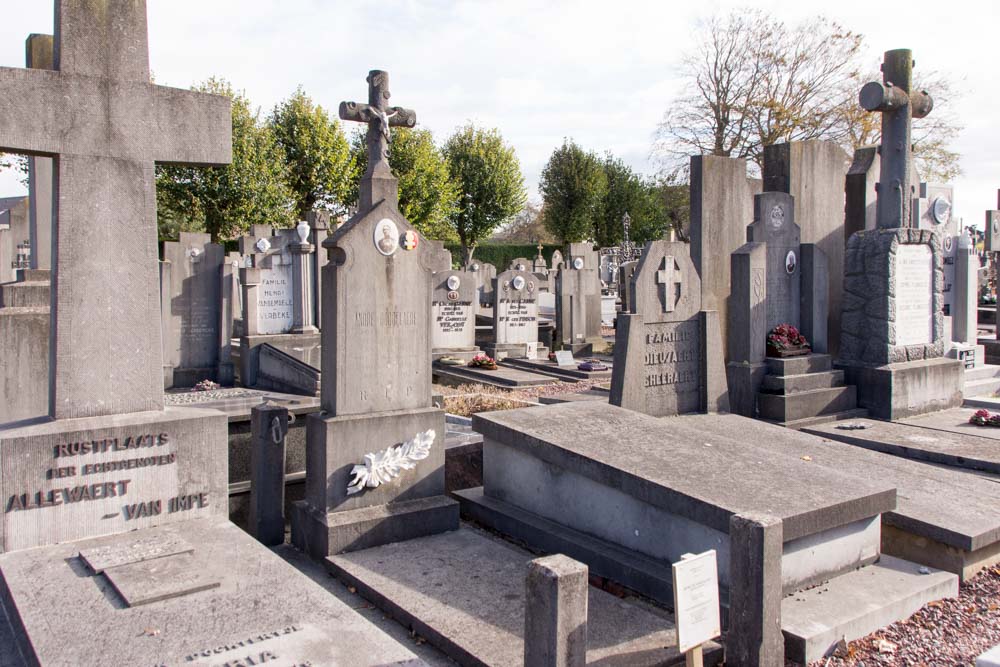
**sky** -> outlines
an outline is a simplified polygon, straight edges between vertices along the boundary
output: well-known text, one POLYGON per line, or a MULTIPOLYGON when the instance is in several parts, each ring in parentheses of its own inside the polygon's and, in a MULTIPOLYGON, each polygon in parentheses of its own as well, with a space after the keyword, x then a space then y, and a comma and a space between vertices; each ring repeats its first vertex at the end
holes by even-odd
MULTIPOLYGON (((724 0, 673 2, 663 0, 593 1, 400 0, 333 2, 327 0, 148 0, 151 68, 158 84, 186 88, 211 76, 227 78, 265 113, 299 87, 334 114, 341 100, 367 101, 366 73, 373 68, 389 71, 393 104, 416 110, 418 125, 430 129, 439 142, 467 121, 498 128, 517 153, 531 198, 538 199, 537 178, 553 150, 569 136, 584 148, 621 157, 639 173, 653 175, 658 165, 649 155, 657 124, 681 88, 678 65, 682 55, 693 47, 699 20, 748 5, 724 0)), ((1000 176, 1000 86, 996 85, 996 25, 1000 15, 1000 3, 958 0, 945 4, 923 0, 900 3, 847 0, 835 2, 764 0, 752 4, 791 24, 821 15, 865 36, 867 58, 875 69, 885 49, 912 48, 917 67, 945 72, 964 94, 957 100, 935 100, 936 106, 951 105, 965 128, 952 146, 960 153, 964 174, 955 181, 955 214, 967 224, 982 224, 985 210, 996 208, 1000 176)), ((0 66, 24 67, 24 41, 28 34, 53 32, 53 3, 49 0, 0 0, 0 66)), ((0 171, 0 197, 24 193, 16 174, 0 171)))

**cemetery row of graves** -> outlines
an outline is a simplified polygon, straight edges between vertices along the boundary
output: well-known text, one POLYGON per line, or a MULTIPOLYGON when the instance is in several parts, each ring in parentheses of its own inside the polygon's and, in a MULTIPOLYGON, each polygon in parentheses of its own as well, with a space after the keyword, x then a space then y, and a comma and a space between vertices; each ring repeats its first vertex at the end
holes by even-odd
POLYGON ((864 86, 858 102, 881 117, 883 145, 849 157, 836 145, 814 140, 767 147, 762 180, 748 179, 744 160, 707 155, 691 158, 691 241, 663 238, 638 248, 628 240, 613 249, 572 242, 551 257, 520 257, 501 267, 473 259, 458 270, 444 245, 421 235, 398 210, 398 186, 386 154, 393 128, 416 126, 417 112, 390 104, 389 73, 369 71, 367 101, 341 104, 340 118, 366 126, 367 162, 355 215, 339 225, 317 211, 290 230, 255 225, 232 253, 196 232, 157 247, 154 162, 216 166, 232 159, 229 99, 158 86, 150 82, 145 2, 120 1, 107 13, 90 1, 58 1, 55 39, 30 38, 28 68, 0 68, 0 151, 30 154, 30 197, 0 201, 0 259, 14 270, 0 284, 0 606, 0 665, 585 665, 778 665, 836 660, 843 664, 967 664, 1000 640, 996 569, 1000 563, 1000 398, 996 305, 980 306, 985 276, 1000 247, 1000 211, 987 211, 983 252, 952 216, 953 189, 919 181, 910 152, 911 119, 931 112, 930 96, 911 89, 912 53, 887 51, 881 81, 864 86), (935 619, 954 631, 950 642, 926 628, 935 619))

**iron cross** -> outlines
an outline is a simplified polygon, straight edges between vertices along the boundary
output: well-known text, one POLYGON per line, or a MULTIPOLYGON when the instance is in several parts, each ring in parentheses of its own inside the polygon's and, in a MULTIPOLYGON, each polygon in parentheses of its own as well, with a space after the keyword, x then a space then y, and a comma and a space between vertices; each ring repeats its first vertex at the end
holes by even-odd
POLYGON ((868 82, 859 92, 859 103, 866 111, 882 113, 880 152, 881 157, 880 178, 877 187, 877 228, 898 228, 911 225, 910 217, 916 184, 911 182, 912 142, 911 119, 927 117, 933 107, 933 100, 926 91, 911 91, 913 61, 910 49, 900 49, 885 52, 882 66, 883 82, 868 82))
POLYGON ((682 277, 679 268, 676 264, 675 258, 671 255, 664 256, 664 268, 657 271, 657 283, 664 286, 664 312, 673 312, 681 296, 681 289, 682 277))

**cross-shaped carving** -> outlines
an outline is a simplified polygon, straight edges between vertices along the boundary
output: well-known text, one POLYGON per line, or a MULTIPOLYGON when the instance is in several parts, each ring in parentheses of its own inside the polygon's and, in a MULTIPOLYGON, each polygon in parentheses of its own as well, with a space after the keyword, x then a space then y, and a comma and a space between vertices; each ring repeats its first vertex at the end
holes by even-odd
POLYGON ((657 271, 656 279, 658 284, 663 285, 663 298, 664 312, 673 312, 681 296, 681 291, 682 275, 680 269, 672 255, 666 255, 664 258, 664 268, 657 271))
POLYGON ((912 146, 911 119, 927 117, 933 107, 933 100, 926 91, 911 91, 913 62, 911 50, 900 49, 885 52, 882 67, 884 83, 872 82, 865 84, 859 94, 859 104, 869 112, 882 112, 880 152, 881 159, 880 178, 877 188, 877 228, 898 228, 909 225, 915 185, 911 181, 912 146))
POLYGON ((56 0, 55 70, 0 68, 0 151, 55 158, 53 222, 57 253, 53 260, 53 344, 50 351, 50 415, 58 419, 163 409, 160 326, 156 206, 154 162, 211 166, 231 162, 231 104, 228 98, 153 85, 149 77, 146 0, 56 0))
POLYGON ((354 102, 341 102, 339 109, 339 115, 342 120, 367 123, 368 127, 366 138, 368 153, 368 163, 367 170, 362 180, 359 206, 359 210, 363 211, 372 206, 376 198, 371 193, 371 180, 380 178, 394 180, 388 163, 390 131, 390 127, 414 127, 416 123, 416 115, 415 111, 399 107, 389 107, 385 105, 391 96, 389 89, 389 76, 387 72, 378 70, 371 70, 367 78, 369 89, 369 104, 361 104, 354 102))

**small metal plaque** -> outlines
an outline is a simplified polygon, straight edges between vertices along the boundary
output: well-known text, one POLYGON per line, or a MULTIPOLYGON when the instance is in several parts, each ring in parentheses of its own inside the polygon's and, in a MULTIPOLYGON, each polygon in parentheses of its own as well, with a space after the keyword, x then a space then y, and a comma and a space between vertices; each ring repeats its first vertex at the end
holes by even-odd
POLYGON ((129 607, 133 607, 182 596, 219 587, 221 582, 206 574, 204 564, 198 563, 190 553, 165 557, 118 566, 105 571, 104 575, 129 607))
POLYGON ((106 569, 139 562, 185 553, 193 553, 193 546, 177 536, 159 535, 157 536, 148 536, 135 540, 86 549, 79 552, 79 556, 87 565, 94 574, 99 574, 106 569))

